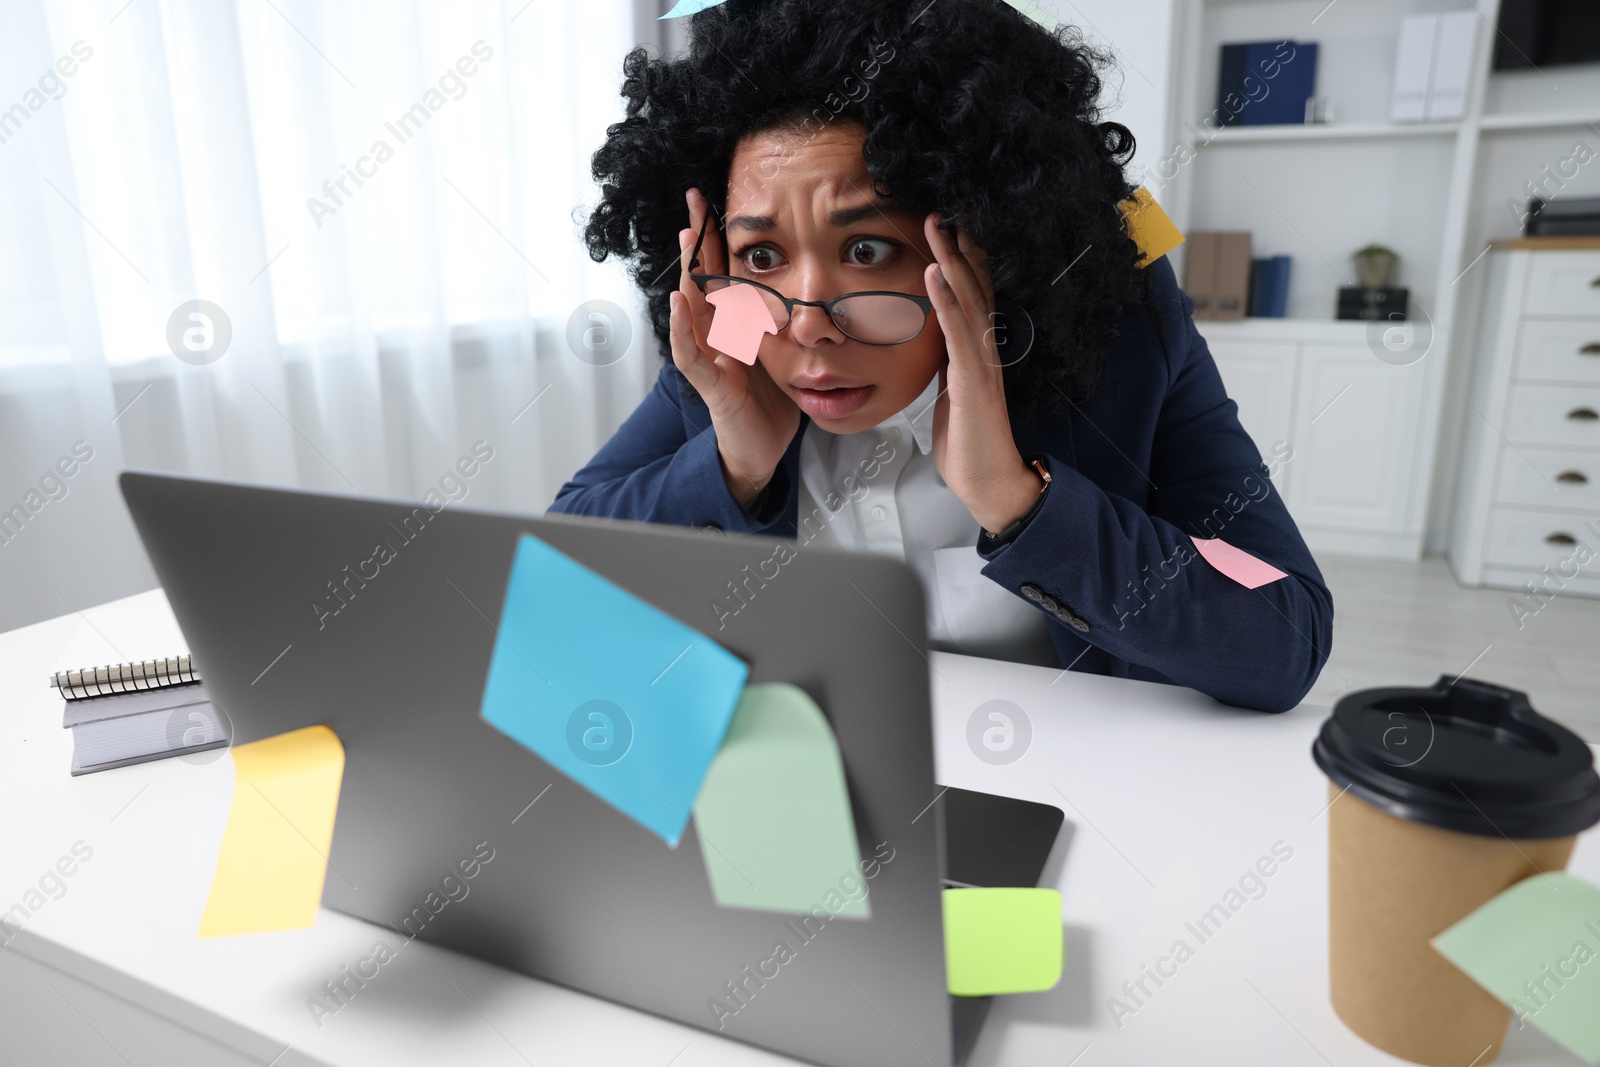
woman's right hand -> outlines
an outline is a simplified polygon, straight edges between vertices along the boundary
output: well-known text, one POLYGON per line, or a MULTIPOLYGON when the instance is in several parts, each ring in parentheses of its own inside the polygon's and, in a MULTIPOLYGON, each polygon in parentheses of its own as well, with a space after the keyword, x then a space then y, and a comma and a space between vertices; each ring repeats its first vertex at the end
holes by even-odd
MULTIPOLYGON (((709 205, 697 188, 687 192, 691 228, 680 231, 680 284, 678 292, 669 293, 671 350, 675 366, 685 375, 707 405, 716 434, 723 475, 730 492, 742 506, 748 506, 770 480, 800 425, 800 410, 774 382, 759 361, 750 366, 711 348, 706 340, 714 310, 689 274, 689 257, 709 205)), ((730 274, 718 228, 709 226, 701 250, 700 273, 730 274)))

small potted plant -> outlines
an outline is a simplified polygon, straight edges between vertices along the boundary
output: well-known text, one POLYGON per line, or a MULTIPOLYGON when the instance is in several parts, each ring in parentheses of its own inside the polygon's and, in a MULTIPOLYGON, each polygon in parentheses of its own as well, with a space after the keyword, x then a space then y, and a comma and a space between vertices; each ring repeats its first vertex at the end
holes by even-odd
POLYGON ((1379 244, 1369 244, 1352 254, 1360 287, 1371 289, 1383 289, 1391 287, 1400 256, 1392 250, 1379 244))

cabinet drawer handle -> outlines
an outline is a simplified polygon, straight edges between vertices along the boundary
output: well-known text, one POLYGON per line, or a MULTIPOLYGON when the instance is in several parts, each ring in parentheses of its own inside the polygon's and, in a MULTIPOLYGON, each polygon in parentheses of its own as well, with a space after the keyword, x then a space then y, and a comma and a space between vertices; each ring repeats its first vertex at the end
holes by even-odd
POLYGON ((1588 480, 1587 476, 1580 471, 1572 470, 1568 470, 1560 473, 1555 476, 1555 481, 1563 484, 1582 485, 1587 484, 1588 480))
POLYGON ((1563 532, 1556 532, 1550 534, 1544 539, 1547 544, 1563 546, 1572 546, 1577 543, 1575 538, 1570 534, 1563 532))
POLYGON ((1568 420, 1589 422, 1600 420, 1600 413, 1589 407, 1581 407, 1572 409, 1565 416, 1568 420))
POLYGON ((1600 342, 1591 342, 1584 345, 1578 350, 1580 355, 1587 355, 1591 356, 1600 355, 1600 342))

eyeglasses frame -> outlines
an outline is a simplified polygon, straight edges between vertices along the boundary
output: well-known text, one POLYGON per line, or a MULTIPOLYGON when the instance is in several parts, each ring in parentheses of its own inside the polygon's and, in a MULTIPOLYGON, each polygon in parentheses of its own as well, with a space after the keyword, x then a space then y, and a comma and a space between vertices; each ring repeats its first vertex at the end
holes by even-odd
POLYGON ((908 343, 918 337, 926 328, 929 316, 933 313, 933 304, 929 297, 889 290, 872 290, 847 293, 826 301, 810 301, 786 297, 775 289, 756 280, 729 275, 700 273, 696 270, 700 262, 699 254, 712 213, 708 208, 689 265, 690 275, 704 294, 706 283, 711 280, 722 279, 756 287, 770 293, 784 305, 787 317, 781 332, 792 323, 795 306, 807 306, 823 308, 829 321, 847 337, 859 343, 884 347, 908 343), (856 337, 843 327, 834 316, 833 310, 836 305, 850 298, 877 295, 892 296, 910 300, 924 312, 922 325, 915 334, 903 340, 891 342, 881 342, 866 340, 856 337))

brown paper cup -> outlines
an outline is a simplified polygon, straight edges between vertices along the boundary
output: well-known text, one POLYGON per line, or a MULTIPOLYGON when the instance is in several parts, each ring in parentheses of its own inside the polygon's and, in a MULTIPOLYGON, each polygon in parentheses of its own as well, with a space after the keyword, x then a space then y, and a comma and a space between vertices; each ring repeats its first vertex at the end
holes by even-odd
POLYGON ((1576 837, 1519 841, 1457 832, 1394 817, 1330 782, 1329 835, 1330 907, 1329 952, 1332 1007, 1345 1024, 1373 1046, 1413 1062, 1440 1067, 1484 1067, 1498 1055, 1510 1017, 1510 1010, 1431 947, 1431 939, 1508 887, 1539 872, 1565 868, 1576 837))
POLYGON ((1357 1035, 1384 1051, 1413 1062, 1441 1067, 1483 1067, 1496 1057, 1505 1035, 1511 1011, 1433 948, 1431 939, 1523 879, 1566 866, 1577 835, 1600 822, 1600 781, 1589 746, 1575 733, 1535 712, 1524 693, 1473 679, 1441 677, 1433 686, 1367 689, 1339 699, 1312 748, 1313 759, 1329 777, 1330 987, 1333 1010, 1357 1035))

